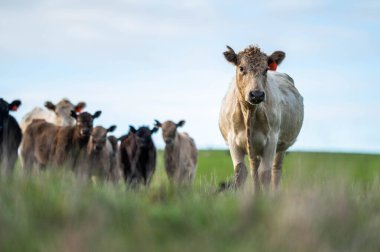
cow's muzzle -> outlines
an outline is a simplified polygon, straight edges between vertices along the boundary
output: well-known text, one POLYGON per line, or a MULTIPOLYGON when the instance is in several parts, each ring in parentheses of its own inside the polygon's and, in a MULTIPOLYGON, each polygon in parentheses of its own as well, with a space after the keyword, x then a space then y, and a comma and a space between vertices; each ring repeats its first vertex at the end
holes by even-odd
POLYGON ((265 92, 261 91, 251 91, 249 94, 249 98, 248 102, 252 104, 258 104, 264 101, 265 99, 265 92))
POLYGON ((174 140, 172 139, 165 139, 165 143, 168 145, 175 143, 174 142, 174 140))
POLYGON ((89 129, 82 129, 81 131, 81 135, 85 137, 89 137, 91 133, 91 130, 89 129))

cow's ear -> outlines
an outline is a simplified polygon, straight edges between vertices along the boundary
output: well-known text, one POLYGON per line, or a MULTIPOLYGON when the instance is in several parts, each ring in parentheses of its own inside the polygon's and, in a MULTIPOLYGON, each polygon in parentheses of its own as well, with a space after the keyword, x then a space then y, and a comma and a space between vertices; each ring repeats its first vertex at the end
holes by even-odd
POLYGON ((56 107, 52 102, 48 101, 46 101, 44 105, 47 109, 54 111, 55 111, 56 107))
POLYGON ((75 107, 75 111, 78 113, 82 112, 82 110, 86 107, 86 103, 84 102, 79 102, 75 107))
POLYGON ((73 110, 71 110, 70 114, 72 118, 77 119, 77 113, 73 110))
POLYGON ((159 128, 155 126, 155 127, 152 128, 154 129, 151 129, 151 134, 153 134, 157 132, 159 128))
POLYGON ((129 128, 130 128, 130 132, 134 133, 138 132, 137 131, 134 127, 130 125, 129 128))
POLYGON ((184 122, 186 121, 183 120, 179 121, 176 125, 177 127, 181 127, 186 123, 184 122))
POLYGON ((116 129, 116 125, 114 125, 110 126, 107 130, 107 132, 112 132, 116 129))
POLYGON ((92 117, 93 117, 93 119, 97 118, 101 115, 101 111, 96 111, 92 117))
POLYGON ((159 127, 158 128, 162 126, 162 124, 157 120, 155 120, 155 127, 159 127))
POLYGON ((231 47, 227 46, 227 48, 228 50, 223 53, 226 60, 231 63, 235 65, 235 67, 238 63, 238 58, 235 52, 234 51, 231 47))
POLYGON ((9 105, 9 110, 13 111, 17 111, 18 107, 21 105, 21 101, 19 100, 15 100, 10 104, 9 105))
POLYGON ((273 70, 274 71, 276 70, 278 65, 283 61, 286 55, 285 52, 281 51, 274 51, 268 58, 268 66, 269 70, 273 70))

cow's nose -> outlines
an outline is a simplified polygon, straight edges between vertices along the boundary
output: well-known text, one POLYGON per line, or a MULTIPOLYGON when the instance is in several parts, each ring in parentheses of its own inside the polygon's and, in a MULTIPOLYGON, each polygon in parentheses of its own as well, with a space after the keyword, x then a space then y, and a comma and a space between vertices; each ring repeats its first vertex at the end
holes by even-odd
POLYGON ((251 91, 249 94, 249 98, 251 103, 255 104, 259 104, 260 102, 264 101, 265 97, 265 92, 261 91, 251 91))

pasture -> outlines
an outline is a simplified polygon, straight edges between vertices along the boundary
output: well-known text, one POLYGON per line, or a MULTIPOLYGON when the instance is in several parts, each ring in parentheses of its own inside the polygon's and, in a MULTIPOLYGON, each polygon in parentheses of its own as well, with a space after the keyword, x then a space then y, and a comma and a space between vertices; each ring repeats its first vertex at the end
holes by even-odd
POLYGON ((177 188, 169 185, 163 166, 163 154, 159 152, 156 172, 150 187, 128 192, 123 183, 116 185, 99 183, 96 179, 87 184, 80 183, 71 173, 62 171, 48 171, 33 177, 25 176, 18 165, 13 178, 0 178, 0 251, 293 251, 379 251, 380 245, 378 234, 380 227, 380 156, 374 155, 320 153, 291 153, 286 156, 280 194, 253 197, 250 189, 251 181, 250 176, 243 190, 216 193, 218 183, 232 176, 232 163, 227 151, 202 150, 199 154, 199 164, 196 178, 192 187, 177 188))

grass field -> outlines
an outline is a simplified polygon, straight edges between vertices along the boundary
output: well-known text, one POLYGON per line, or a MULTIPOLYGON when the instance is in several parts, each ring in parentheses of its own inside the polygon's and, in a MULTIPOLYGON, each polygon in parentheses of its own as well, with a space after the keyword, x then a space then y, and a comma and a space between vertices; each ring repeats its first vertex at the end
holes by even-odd
POLYGON ((13 178, 0 178, 0 251, 380 251, 379 231, 380 227, 380 156, 374 155, 313 153, 291 153, 286 156, 281 191, 275 195, 253 196, 251 190, 251 180, 247 181, 245 189, 235 192, 216 193, 217 184, 233 174, 231 161, 227 151, 201 151, 197 176, 193 187, 175 188, 168 183, 163 166, 162 152, 160 152, 157 169, 151 187, 135 191, 127 191, 123 184, 113 185, 100 183, 95 181, 87 184, 80 183, 73 175, 67 172, 45 172, 35 177, 25 177, 18 166, 13 178))

